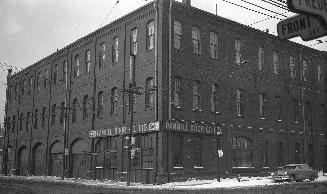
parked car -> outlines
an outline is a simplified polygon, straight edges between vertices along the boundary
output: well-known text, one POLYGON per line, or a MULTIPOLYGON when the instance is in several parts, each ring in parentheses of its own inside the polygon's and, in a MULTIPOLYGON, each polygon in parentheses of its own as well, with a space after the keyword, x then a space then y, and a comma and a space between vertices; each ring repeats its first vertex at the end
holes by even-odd
POLYGON ((316 180, 314 179, 318 178, 318 171, 316 170, 311 169, 308 165, 304 164, 289 164, 282 167, 281 168, 281 169, 274 173, 273 172, 272 178, 275 182, 288 181, 302 181, 306 179, 308 179, 311 181, 316 180))

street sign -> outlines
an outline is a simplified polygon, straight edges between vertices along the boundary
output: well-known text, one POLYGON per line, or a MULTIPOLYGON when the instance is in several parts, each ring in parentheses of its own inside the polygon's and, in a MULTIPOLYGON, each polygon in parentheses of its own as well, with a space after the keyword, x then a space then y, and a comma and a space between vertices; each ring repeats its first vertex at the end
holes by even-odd
POLYGON ((218 156, 219 158, 223 157, 223 150, 218 150, 218 156))
POLYGON ((64 154, 67 155, 68 155, 68 149, 64 149, 64 154))
POLYGON ((289 9, 294 12, 300 13, 311 14, 317 16, 318 16, 325 22, 323 22, 326 26, 327 24, 327 1, 325 0, 288 0, 287 3, 289 9))
POLYGON ((299 36, 303 39, 301 40, 307 41, 315 39, 323 36, 327 34, 327 27, 323 26, 322 25, 319 20, 312 16, 304 15, 296 15, 296 16, 285 19, 278 23, 277 26, 278 37, 283 40, 299 36))

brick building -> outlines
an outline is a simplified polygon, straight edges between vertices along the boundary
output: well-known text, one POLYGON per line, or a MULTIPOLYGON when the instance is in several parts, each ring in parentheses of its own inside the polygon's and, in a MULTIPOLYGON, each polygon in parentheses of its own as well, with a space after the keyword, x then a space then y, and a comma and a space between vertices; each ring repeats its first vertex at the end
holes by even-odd
POLYGON ((327 54, 289 41, 281 41, 275 36, 269 34, 192 7, 189 0, 181 2, 163 0, 150 3, 103 27, 15 74, 8 73, 8 81, 6 109, 6 122, 8 143, 7 168, 10 172, 22 175, 50 175, 101 179, 126 180, 128 152, 126 148, 132 115, 133 117, 132 181, 148 183, 172 181, 190 177, 215 177, 218 169, 221 176, 230 173, 263 173, 271 171, 286 163, 307 163, 317 169, 327 165, 326 112, 327 78, 326 74, 327 54), (135 78, 136 89, 142 93, 134 95, 133 111, 129 106, 129 89, 131 78, 135 78), (224 156, 217 161, 217 149, 223 150, 224 156))

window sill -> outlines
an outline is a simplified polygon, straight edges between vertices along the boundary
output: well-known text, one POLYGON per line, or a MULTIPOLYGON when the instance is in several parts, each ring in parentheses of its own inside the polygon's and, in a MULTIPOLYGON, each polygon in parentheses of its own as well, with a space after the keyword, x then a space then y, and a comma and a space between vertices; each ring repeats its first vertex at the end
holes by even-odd
POLYGON ((184 168, 185 167, 180 167, 176 166, 172 168, 178 170, 183 170, 184 168))
POLYGON ((196 169, 204 169, 204 167, 202 166, 195 166, 194 164, 193 168, 196 169))
POLYGON ((282 122, 282 120, 277 120, 277 122, 282 122))
POLYGON ((299 124, 299 122, 295 121, 297 122, 293 122, 293 124, 299 124))
POLYGON ((202 112, 202 110, 200 109, 194 109, 193 107, 192 111, 195 112, 202 112))
POLYGON ((260 120, 266 120, 266 118, 265 117, 261 117, 260 120))
POLYGON ((179 106, 174 106, 175 109, 181 110, 181 107, 179 106))

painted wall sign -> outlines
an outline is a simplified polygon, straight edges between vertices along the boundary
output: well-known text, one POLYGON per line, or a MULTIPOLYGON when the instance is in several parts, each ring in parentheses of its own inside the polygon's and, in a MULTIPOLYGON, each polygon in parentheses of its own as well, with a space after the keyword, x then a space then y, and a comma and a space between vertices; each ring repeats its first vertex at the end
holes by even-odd
MULTIPOLYGON (((129 134, 130 130, 130 127, 128 126, 123 126, 121 127, 116 127, 112 128, 95 130, 89 131, 89 138, 96 138, 100 137, 113 136, 129 134)), ((160 127, 159 122, 151 122, 153 123, 149 123, 134 125, 133 126, 132 132, 135 133, 143 133, 155 131, 159 131, 160 127)))
POLYGON ((296 16, 288 18, 278 23, 277 26, 278 37, 283 40, 299 36, 305 41, 312 40, 318 38, 327 34, 327 28, 323 26, 322 25, 319 20, 318 21, 315 17, 304 15, 296 15, 296 16))
POLYGON ((325 22, 323 22, 326 26, 327 22, 327 0, 288 0, 287 3, 289 9, 294 12, 301 13, 311 14, 319 17, 325 22))
POLYGON ((216 127, 212 124, 198 123, 186 121, 179 121, 175 120, 173 121, 166 121, 164 122, 165 130, 169 131, 184 132, 196 133, 205 134, 211 134, 213 135, 217 133, 217 135, 222 135, 222 131, 220 127, 218 126, 216 127))

